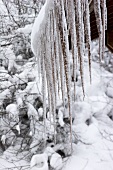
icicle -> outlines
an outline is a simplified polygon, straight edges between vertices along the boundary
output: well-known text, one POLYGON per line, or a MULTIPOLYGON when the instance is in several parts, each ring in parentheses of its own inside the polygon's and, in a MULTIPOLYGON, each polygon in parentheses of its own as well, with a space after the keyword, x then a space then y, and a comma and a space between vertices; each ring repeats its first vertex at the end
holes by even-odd
POLYGON ((57 73, 56 69, 56 65, 55 52, 55 38, 54 34, 55 36, 54 27, 54 11, 51 11, 51 49, 52 55, 51 53, 52 59, 51 57, 52 63, 53 77, 54 90, 55 94, 55 102, 57 105, 57 100, 58 96, 56 95, 58 95, 57 86, 57 79, 56 75, 57 77, 56 71, 57 73))
POLYGON ((77 52, 77 47, 76 36, 75 21, 75 17, 74 4, 73 0, 69 0, 68 3, 68 7, 69 13, 68 11, 69 17, 70 29, 71 35, 71 39, 72 49, 73 63, 73 71, 74 85, 74 100, 75 102, 76 91, 75 93, 76 87, 76 66, 77 52))
POLYGON ((50 87, 48 79, 49 80, 47 77, 47 82, 48 96, 48 101, 49 113, 47 113, 47 118, 49 119, 50 123, 50 128, 52 124, 52 118, 51 120, 52 114, 52 109, 51 98, 50 87))
POLYGON ((59 5, 57 2, 57 0, 56 1, 57 6, 56 4, 54 11, 55 9, 55 14, 56 22, 57 26, 56 24, 58 31, 58 43, 59 55, 60 69, 60 73, 61 85, 62 99, 64 103, 65 99, 65 80, 64 65, 63 54, 62 50, 62 46, 61 42, 62 44, 61 40, 59 27, 60 27, 59 23, 61 23, 59 15, 61 15, 61 10, 59 10, 60 3, 59 5))
POLYGON ((79 35, 78 22, 78 12, 77 7, 78 9, 77 5, 77 1, 75 0, 74 0, 75 12, 75 21, 76 25, 75 23, 76 31, 76 35, 77 49, 77 53, 76 66, 77 69, 77 63, 81 62, 80 61, 80 57, 78 53, 79 53, 79 47, 78 49, 79 45, 79 35))
POLYGON ((65 14, 67 25, 69 24, 68 22, 69 20, 69 16, 67 8, 68 10, 68 0, 63 0, 64 8, 65 14))
POLYGON ((65 101, 65 78, 64 67, 64 63, 62 51, 60 39, 59 40, 59 45, 60 59, 60 72, 61 84, 62 98, 64 104, 65 101))
POLYGON ((60 92, 60 66, 59 57, 59 53, 58 42, 59 44, 58 39, 58 30, 56 21, 55 17, 55 13, 54 15, 54 47, 55 57, 56 71, 56 75, 58 84, 57 88, 58 86, 58 95, 60 92))
POLYGON ((102 43, 102 60, 104 58, 105 44, 105 36, 106 24, 107 26, 106 21, 106 17, 107 19, 106 14, 107 9, 106 6, 106 0, 102 0, 101 4, 102 10, 102 16, 103 26, 103 30, 102 43))
POLYGON ((84 27, 83 19, 84 13, 84 4, 85 4, 84 0, 82 0, 80 1, 81 11, 81 40, 82 44, 81 47, 82 45, 83 57, 85 54, 85 41, 84 38, 85 40, 84 27))
POLYGON ((91 82, 91 47, 90 46, 91 42, 91 38, 90 23, 90 16, 89 5, 88 0, 85 0, 85 5, 84 18, 84 22, 85 32, 86 42, 86 46, 88 50, 88 54, 89 66, 90 82, 91 82))
POLYGON ((50 91, 50 95, 52 96, 51 99, 52 97, 51 103, 52 113, 54 116, 54 139, 56 143, 56 134, 55 136, 56 129, 55 116, 56 116, 55 109, 55 105, 56 107, 55 102, 55 95, 53 77, 52 62, 51 58, 52 59, 51 43, 50 44, 51 40, 50 42, 51 39, 50 38, 51 34, 49 33, 51 33, 50 28, 51 23, 50 16, 49 14, 49 16, 48 23, 46 29, 46 40, 48 43, 46 45, 46 57, 45 55, 46 70, 48 79, 50 91))
POLYGON ((83 43, 82 39, 81 30, 82 26, 80 25, 82 25, 81 20, 81 2, 80 4, 81 0, 77 0, 75 3, 76 19, 77 23, 76 24, 77 36, 77 40, 78 52, 80 67, 80 71, 82 86, 83 94, 85 97, 84 87, 83 72, 83 56, 82 58, 83 52, 82 43, 83 43))
POLYGON ((44 128, 44 149, 46 146, 46 78, 45 65, 44 61, 45 55, 45 45, 42 44, 43 49, 42 50, 42 58, 41 62, 42 60, 41 66, 42 64, 42 88, 43 94, 42 92, 43 96, 43 114, 44 128))
POLYGON ((61 16, 59 26, 60 35, 61 39, 62 49, 63 53, 64 65, 65 70, 66 82, 67 89, 68 103, 69 107, 70 123, 70 137, 71 147, 72 145, 72 107, 71 96, 70 81, 70 76, 69 61, 69 46, 68 42, 67 29, 66 20, 64 11, 64 7, 63 0, 61 0, 61 16))
POLYGON ((99 59, 101 63, 102 53, 102 24, 101 13, 100 4, 100 0, 94 0, 94 10, 96 18, 97 27, 99 36, 99 59))

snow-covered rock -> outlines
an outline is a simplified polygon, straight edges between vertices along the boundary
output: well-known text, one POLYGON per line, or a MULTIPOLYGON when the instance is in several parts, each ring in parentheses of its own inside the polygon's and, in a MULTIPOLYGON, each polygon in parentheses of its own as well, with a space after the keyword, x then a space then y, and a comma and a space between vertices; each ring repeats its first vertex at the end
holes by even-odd
POLYGON ((19 112, 18 108, 16 104, 10 104, 6 107, 6 111, 9 115, 9 118, 15 120, 13 121, 19 122, 19 112))
POLYGON ((41 154, 33 155, 33 156, 30 163, 31 170, 48 170, 48 162, 47 164, 48 157, 46 153, 41 154))
POLYGON ((2 135, 1 140, 4 145, 5 145, 6 137, 6 135, 2 135))
POLYGON ((59 108, 58 115, 58 119, 59 117, 58 121, 61 127, 64 127, 63 114, 63 113, 59 108))
POLYGON ((50 162, 50 166, 56 170, 60 170, 61 169, 63 165, 63 161, 61 156, 57 153, 54 153, 51 157, 50 162))
POLYGON ((73 111, 72 109, 73 113, 74 123, 75 125, 79 123, 86 123, 84 122, 88 119, 90 119, 91 115, 91 106, 86 102, 75 102, 73 105, 73 111))
POLYGON ((55 153, 54 149, 48 146, 45 150, 44 153, 46 153, 48 156, 49 157, 53 154, 55 153))
POLYGON ((32 28, 32 24, 28 24, 30 25, 27 25, 23 28, 18 28, 16 31, 20 33, 29 34, 31 33, 32 28))

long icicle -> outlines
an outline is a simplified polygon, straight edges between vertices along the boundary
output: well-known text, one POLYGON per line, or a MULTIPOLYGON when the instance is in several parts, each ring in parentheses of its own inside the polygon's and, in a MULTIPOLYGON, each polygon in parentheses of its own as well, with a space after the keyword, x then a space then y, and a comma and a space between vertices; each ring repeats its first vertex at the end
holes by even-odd
POLYGON ((55 53, 54 48, 55 50, 54 43, 55 39, 54 38, 54 21, 53 17, 54 19, 53 11, 51 11, 51 22, 50 31, 50 35, 51 49, 51 58, 52 68, 53 82, 54 89, 55 95, 55 104, 57 101, 57 90, 56 75, 56 68, 55 57, 55 53))
MULTIPOLYGON (((63 104, 65 101, 65 80, 64 65, 63 54, 62 50, 63 52, 62 47, 61 40, 59 26, 60 20, 59 13, 60 15, 59 10, 60 6, 59 8, 60 5, 57 1, 57 0, 56 1, 57 6, 56 4, 55 7, 54 11, 55 11, 56 25, 58 33, 57 36, 58 34, 58 42, 57 43, 59 51, 59 55, 60 69, 60 75, 61 85, 61 89, 63 104)), ((61 13, 61 10, 60 11, 61 13)))
POLYGON ((59 24, 59 28, 61 40, 62 42, 61 41, 63 53, 64 63, 65 72, 66 80, 67 91, 68 99, 69 110, 70 122, 70 134, 71 150, 72 148, 72 104, 71 97, 70 82, 70 75, 69 60, 69 46, 68 42, 67 29, 66 20, 64 10, 64 5, 63 0, 61 0, 61 19, 59 24))
POLYGON ((45 135, 44 140, 44 149, 46 146, 46 77, 45 66, 45 62, 44 64, 45 58, 44 60, 45 56, 45 46, 46 45, 42 44, 42 49, 43 47, 42 51, 43 55, 42 53, 42 61, 41 59, 42 64, 41 62, 42 68, 42 84, 43 98, 43 114, 44 128, 44 137, 45 135))
POLYGON ((54 45, 55 57, 56 71, 57 83, 58 83, 57 87, 59 88, 57 90, 59 95, 60 91, 60 87, 61 89, 60 83, 61 85, 60 80, 60 60, 59 59, 60 55, 59 48, 58 49, 59 44, 58 33, 59 33, 56 21, 55 14, 54 12, 54 45))
POLYGON ((106 20, 107 16, 105 15, 107 15, 106 11, 107 12, 106 4, 106 0, 102 0, 101 4, 102 10, 102 16, 103 26, 103 30, 102 43, 102 59, 104 59, 105 43, 105 31, 107 28, 106 27, 107 23, 106 25, 106 20))
POLYGON ((90 16, 89 5, 88 0, 85 0, 85 4, 84 19, 84 24, 85 30, 86 44, 88 50, 88 54, 89 68, 90 80, 90 84, 91 82, 91 46, 90 48, 91 41, 91 37, 90 22, 90 16))
POLYGON ((49 13, 48 25, 47 23, 46 32, 46 38, 48 43, 46 45, 46 54, 45 58, 46 68, 48 69, 46 69, 48 80, 49 83, 48 83, 50 90, 50 95, 52 96, 51 105, 52 112, 54 119, 54 141, 56 144, 56 133, 55 135, 56 130, 55 115, 56 114, 55 111, 55 94, 54 89, 53 76, 52 67, 52 63, 51 58, 52 58, 51 54, 52 56, 51 47, 51 43, 50 38, 51 34, 50 29, 51 22, 50 18, 50 14, 49 13))
POLYGON ((94 0, 94 10, 96 18, 97 27, 99 36, 99 59, 101 63, 102 55, 102 25, 101 12, 100 4, 100 0, 94 0))
POLYGON ((77 47, 76 36, 75 21, 75 17, 74 4, 73 0, 69 0, 68 3, 68 7, 69 13, 68 11, 69 19, 70 26, 71 40, 72 50, 73 64, 73 71, 74 85, 74 100, 75 102, 76 90, 76 66, 77 52, 77 47))
POLYGON ((82 46, 83 42, 82 36, 85 36, 81 34, 82 23, 81 22, 81 0, 77 0, 76 2, 75 0, 75 5, 76 9, 75 7, 76 14, 76 18, 77 16, 76 21, 77 21, 76 26, 77 34, 78 38, 77 39, 78 53, 79 58, 80 68, 81 81, 82 85, 83 95, 85 96, 84 86, 83 71, 83 50, 82 46))

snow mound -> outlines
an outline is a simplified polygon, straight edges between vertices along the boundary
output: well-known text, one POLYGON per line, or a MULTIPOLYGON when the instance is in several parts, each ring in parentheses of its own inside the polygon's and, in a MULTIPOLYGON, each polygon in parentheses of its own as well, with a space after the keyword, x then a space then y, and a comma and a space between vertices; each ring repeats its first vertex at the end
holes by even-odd
POLYGON ((48 159, 47 154, 43 153, 45 154, 39 154, 35 155, 32 157, 30 165, 31 169, 32 170, 48 170, 48 166, 47 159, 47 157, 48 159))
POLYGON ((61 169, 63 165, 63 161, 61 157, 58 153, 54 153, 51 158, 50 161, 50 163, 51 167, 55 169, 56 170, 60 170, 61 169))

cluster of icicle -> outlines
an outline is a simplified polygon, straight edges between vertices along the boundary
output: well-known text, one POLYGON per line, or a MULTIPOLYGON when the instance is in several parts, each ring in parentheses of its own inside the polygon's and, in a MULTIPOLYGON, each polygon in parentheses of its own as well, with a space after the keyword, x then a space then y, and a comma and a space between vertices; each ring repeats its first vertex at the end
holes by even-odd
MULTIPOLYGON (((91 47, 90 49, 91 41, 90 18, 89 0, 46 0, 45 4, 42 8, 34 24, 31 37, 31 43, 32 49, 34 53, 37 58, 39 65, 39 71, 41 70, 42 77, 43 95, 44 117, 45 133, 46 135, 46 93, 48 94, 49 112, 53 114, 54 120, 54 128, 56 128, 55 122, 56 118, 56 112, 55 110, 60 90, 62 94, 62 100, 65 101, 65 92, 67 93, 69 110, 70 120, 70 135, 71 137, 72 118, 71 113, 72 115, 71 106, 72 108, 71 89, 71 84, 69 56, 69 46, 68 35, 72 36, 71 37, 71 41, 73 64, 74 90, 74 95, 76 95, 76 79, 75 81, 76 73, 76 69, 79 65, 81 78, 83 93, 84 95, 84 88, 83 63, 84 57, 85 49, 86 47, 88 51, 89 71, 91 80, 91 47)), ((94 10, 96 18, 97 25, 99 37, 99 52, 100 60, 103 56, 104 52, 105 40, 106 18, 106 4, 105 0, 94 0, 93 5, 94 3, 94 10)))

